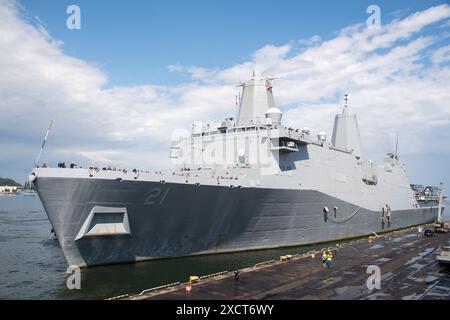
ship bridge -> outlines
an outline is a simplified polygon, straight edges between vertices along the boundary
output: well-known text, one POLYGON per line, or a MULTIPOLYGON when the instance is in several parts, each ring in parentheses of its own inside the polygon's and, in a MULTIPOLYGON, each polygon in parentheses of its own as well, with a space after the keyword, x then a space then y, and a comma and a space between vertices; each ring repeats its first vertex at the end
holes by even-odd
POLYGON ((336 116, 332 140, 331 142, 327 141, 326 133, 320 132, 316 140, 311 137, 310 129, 305 128, 301 130, 287 127, 282 124, 283 112, 276 107, 273 95, 272 82, 276 77, 265 78, 254 75, 251 79, 239 85, 242 90, 242 98, 239 102, 239 112, 237 118, 226 118, 215 129, 209 125, 204 126, 198 122, 193 124, 190 137, 180 139, 173 144, 171 152, 171 158, 175 159, 177 166, 212 167, 219 165, 246 166, 258 165, 262 162, 277 164, 281 160, 279 155, 300 152, 302 147, 311 144, 341 152, 355 155, 359 159, 362 155, 360 144, 359 131, 355 115, 350 115, 346 104, 342 114, 336 116))

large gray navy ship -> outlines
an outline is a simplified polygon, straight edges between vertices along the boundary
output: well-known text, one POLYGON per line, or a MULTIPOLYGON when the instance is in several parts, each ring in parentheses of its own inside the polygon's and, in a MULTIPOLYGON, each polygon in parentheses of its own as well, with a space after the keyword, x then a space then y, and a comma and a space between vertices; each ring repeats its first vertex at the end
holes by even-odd
POLYGON ((395 152, 386 155, 382 163, 377 164, 364 157, 356 115, 352 114, 346 100, 341 112, 335 118, 331 140, 323 131, 314 137, 308 128, 296 129, 283 126, 282 111, 275 106, 272 89, 273 78, 254 77, 240 85, 241 95, 238 118, 228 118, 216 127, 194 123, 191 133, 174 141, 170 149, 170 157, 174 163, 173 170, 166 171, 116 170, 109 168, 34 168, 30 177, 37 191, 69 265, 86 266, 136 261, 157 258, 218 253, 302 245, 356 237, 433 222, 443 211, 442 190, 410 185, 405 167, 395 152))

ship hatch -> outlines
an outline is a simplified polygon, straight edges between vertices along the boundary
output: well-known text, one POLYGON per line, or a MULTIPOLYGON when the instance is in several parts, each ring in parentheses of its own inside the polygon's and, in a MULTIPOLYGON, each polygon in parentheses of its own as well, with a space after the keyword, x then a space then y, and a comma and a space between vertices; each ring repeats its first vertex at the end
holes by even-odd
POLYGON ((80 230, 75 239, 76 240, 86 237, 95 236, 106 236, 129 235, 131 234, 129 225, 127 212, 126 208, 107 207, 95 206, 91 211, 80 230))

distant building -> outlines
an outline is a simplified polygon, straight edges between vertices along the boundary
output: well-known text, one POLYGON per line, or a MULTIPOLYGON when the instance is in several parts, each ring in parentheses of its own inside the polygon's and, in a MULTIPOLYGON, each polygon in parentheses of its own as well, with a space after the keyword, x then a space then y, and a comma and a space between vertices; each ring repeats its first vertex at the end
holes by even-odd
POLYGON ((10 194, 17 193, 19 191, 19 187, 17 186, 0 186, 0 194, 10 194))

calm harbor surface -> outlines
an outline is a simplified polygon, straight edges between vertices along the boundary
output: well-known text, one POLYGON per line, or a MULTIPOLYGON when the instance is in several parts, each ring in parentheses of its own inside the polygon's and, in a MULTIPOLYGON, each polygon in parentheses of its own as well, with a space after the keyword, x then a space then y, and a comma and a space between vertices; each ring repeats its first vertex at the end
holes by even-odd
MULTIPOLYGON (((57 240, 50 232, 51 227, 44 210, 37 196, 13 195, 14 196, 0 196, 0 299, 102 299, 127 293, 138 293, 142 290, 161 285, 178 281, 185 282, 190 275, 203 275, 251 266, 259 262, 276 259, 281 255, 307 252, 312 249, 320 248, 325 245, 228 254, 158 260, 129 264, 95 267, 81 270, 81 290, 70 290, 66 288, 67 271, 67 265, 57 240)), ((448 211, 445 218, 449 218, 448 211)))

